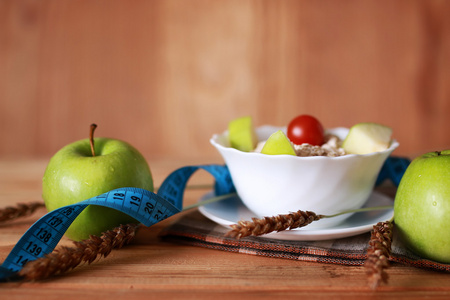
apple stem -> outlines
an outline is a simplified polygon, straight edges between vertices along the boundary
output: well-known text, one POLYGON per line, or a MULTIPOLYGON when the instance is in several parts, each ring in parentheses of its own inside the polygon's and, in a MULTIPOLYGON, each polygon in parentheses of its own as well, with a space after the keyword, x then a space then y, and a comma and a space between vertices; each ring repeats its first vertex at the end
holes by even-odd
POLYGON ((94 123, 90 125, 90 144, 92 156, 96 156, 95 152, 94 143, 94 132, 97 127, 98 126, 94 123))
POLYGON ((441 151, 436 151, 437 156, 440 156, 441 155, 441 151))

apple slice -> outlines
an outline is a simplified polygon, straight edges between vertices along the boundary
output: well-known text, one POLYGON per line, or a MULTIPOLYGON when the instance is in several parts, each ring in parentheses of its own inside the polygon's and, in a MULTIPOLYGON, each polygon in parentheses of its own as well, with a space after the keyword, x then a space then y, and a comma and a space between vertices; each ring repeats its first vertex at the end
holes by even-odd
POLYGON ((236 149, 247 152, 251 151, 255 149, 258 141, 253 125, 252 118, 248 116, 244 117, 238 118, 231 121, 228 126, 229 138, 230 146, 236 149))
POLYGON ((391 141, 392 129, 389 127, 380 124, 374 123, 359 123, 350 128, 349 132, 347 136, 343 142, 342 147, 346 153, 353 154, 364 154, 382 151, 388 149, 391 141))
POLYGON ((279 155, 284 154, 297 156, 295 150, 290 141, 284 133, 280 130, 278 130, 269 137, 265 143, 261 151, 261 153, 265 154, 274 155, 279 155))

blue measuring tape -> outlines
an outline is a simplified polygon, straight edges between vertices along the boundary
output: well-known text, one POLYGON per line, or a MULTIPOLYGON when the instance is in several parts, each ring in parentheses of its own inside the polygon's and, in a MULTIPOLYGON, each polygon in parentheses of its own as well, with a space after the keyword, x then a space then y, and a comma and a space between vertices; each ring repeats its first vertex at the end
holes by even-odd
POLYGON ((138 188, 128 187, 116 189, 103 194, 72 205, 65 206, 47 213, 30 227, 18 242, 0 267, 0 281, 5 281, 15 276, 27 262, 32 261, 52 252, 68 228, 80 213, 89 205, 96 205, 113 208, 127 214, 148 227, 178 213, 182 210, 182 203, 184 191, 188 180, 195 171, 202 169, 210 173, 215 178, 215 194, 220 195, 230 193, 235 191, 227 166, 217 165, 203 165, 201 166, 189 166, 181 168, 171 173, 163 182, 157 193, 138 188))
MULTIPOLYGON (((182 201, 187 182, 195 171, 202 169, 210 173, 215 178, 215 195, 222 195, 236 191, 227 167, 222 165, 202 165, 200 166, 189 166, 181 168, 171 173, 164 181, 156 194, 147 190, 130 187, 116 189, 76 204, 65 206, 48 213, 31 226, 18 242, 0 267, 0 281, 5 281, 15 276, 28 261, 32 261, 52 252, 68 228, 80 213, 89 205, 98 205, 113 208, 129 215, 147 227, 155 224, 182 211, 182 201)), ((389 178, 397 186, 410 161, 406 158, 390 157, 386 161, 378 177, 377 184, 389 178)))
POLYGON ((411 162, 408 158, 401 157, 397 157, 393 156, 394 157, 388 157, 381 169, 378 176, 376 181, 376 185, 382 184, 381 183, 386 180, 390 180, 397 188, 400 183, 402 177, 407 168, 411 162))

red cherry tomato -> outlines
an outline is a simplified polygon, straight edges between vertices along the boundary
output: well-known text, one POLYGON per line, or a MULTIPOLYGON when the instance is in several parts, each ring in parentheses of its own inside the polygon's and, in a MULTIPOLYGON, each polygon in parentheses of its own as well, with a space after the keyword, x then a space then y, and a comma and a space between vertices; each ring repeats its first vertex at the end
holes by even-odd
POLYGON ((287 128, 287 137, 295 144, 300 145, 306 143, 313 145, 322 145, 324 141, 324 130, 320 122, 315 118, 309 115, 299 115, 290 122, 287 128))

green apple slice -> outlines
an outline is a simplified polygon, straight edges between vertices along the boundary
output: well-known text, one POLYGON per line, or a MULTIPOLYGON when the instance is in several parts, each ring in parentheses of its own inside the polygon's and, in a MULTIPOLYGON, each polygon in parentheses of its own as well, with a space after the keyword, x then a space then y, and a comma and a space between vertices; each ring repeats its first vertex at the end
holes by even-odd
POLYGON ((284 133, 280 130, 278 130, 278 131, 274 133, 268 138, 263 147, 261 151, 261 153, 265 154, 274 155, 279 155, 284 154, 297 156, 295 150, 292 145, 292 144, 284 133))
POLYGON ((359 123, 350 128, 349 132, 347 136, 343 142, 342 147, 346 153, 353 154, 364 154, 382 151, 387 149, 390 145, 392 132, 391 128, 380 124, 374 123, 359 123))
POLYGON ((228 125, 229 137, 230 146, 234 148, 242 151, 249 152, 255 149, 258 141, 253 125, 252 118, 248 116, 232 120, 228 125))

